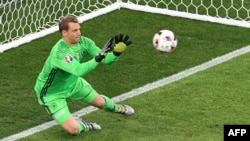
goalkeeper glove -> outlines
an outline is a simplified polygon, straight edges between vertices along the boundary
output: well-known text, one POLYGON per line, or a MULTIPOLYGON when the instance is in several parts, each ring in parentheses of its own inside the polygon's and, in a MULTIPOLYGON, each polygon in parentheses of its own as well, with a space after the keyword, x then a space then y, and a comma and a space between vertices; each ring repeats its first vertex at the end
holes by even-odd
POLYGON ((128 46, 133 42, 129 41, 129 36, 127 35, 126 34, 124 38, 123 37, 124 35, 122 34, 118 34, 120 35, 116 35, 115 38, 115 44, 114 49, 113 51, 116 56, 120 56, 125 50, 127 47, 128 46))
POLYGON ((105 58, 106 54, 114 49, 113 42, 114 37, 113 39, 113 37, 109 39, 104 46, 101 51, 95 58, 96 62, 100 62, 105 58))

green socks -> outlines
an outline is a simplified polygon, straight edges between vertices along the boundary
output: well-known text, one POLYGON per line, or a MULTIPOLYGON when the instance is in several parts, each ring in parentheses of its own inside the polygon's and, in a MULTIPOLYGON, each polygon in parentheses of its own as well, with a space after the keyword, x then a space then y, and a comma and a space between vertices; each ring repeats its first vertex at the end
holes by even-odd
POLYGON ((115 107, 113 101, 111 99, 104 95, 101 95, 104 99, 106 103, 106 104, 101 108, 108 111, 113 112, 115 111, 115 107))

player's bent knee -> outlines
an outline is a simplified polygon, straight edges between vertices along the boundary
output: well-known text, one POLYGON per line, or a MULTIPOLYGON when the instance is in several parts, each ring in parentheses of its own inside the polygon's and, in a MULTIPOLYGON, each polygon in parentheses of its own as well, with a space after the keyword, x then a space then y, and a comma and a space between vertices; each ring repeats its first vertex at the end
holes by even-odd
POLYGON ((91 104, 96 107, 101 108, 104 106, 105 106, 106 102, 105 100, 101 95, 97 94, 95 98, 92 102, 91 104))
POLYGON ((59 125, 61 125, 63 129, 67 131, 68 133, 73 135, 77 135, 79 131, 78 123, 71 115, 67 106, 63 108, 55 113, 54 113, 53 117, 59 125))
POLYGON ((70 117, 70 118, 65 121, 65 122, 61 124, 62 128, 68 132, 69 134, 74 135, 78 135, 79 131, 79 129, 78 122, 72 117, 70 117))
POLYGON ((74 136, 79 134, 79 130, 78 127, 70 127, 72 128, 65 129, 69 134, 74 135, 74 136))

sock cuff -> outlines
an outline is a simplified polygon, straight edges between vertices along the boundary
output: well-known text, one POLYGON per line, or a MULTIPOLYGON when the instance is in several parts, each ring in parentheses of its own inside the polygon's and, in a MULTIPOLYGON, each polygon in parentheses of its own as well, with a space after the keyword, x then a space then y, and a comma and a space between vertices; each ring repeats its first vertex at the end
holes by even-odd
POLYGON ((105 102, 105 104, 101 109, 107 110, 112 112, 116 111, 115 110, 114 102, 108 97, 104 95, 100 95, 104 98, 105 102))
POLYGON ((82 123, 78 122, 78 134, 80 134, 80 133, 85 131, 85 127, 82 123))

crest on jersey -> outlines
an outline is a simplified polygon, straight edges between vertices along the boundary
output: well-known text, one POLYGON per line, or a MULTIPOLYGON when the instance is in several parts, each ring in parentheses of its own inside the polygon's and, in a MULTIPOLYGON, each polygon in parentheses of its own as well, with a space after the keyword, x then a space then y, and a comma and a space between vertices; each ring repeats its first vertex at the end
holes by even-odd
POLYGON ((68 55, 65 57, 65 61, 68 63, 71 63, 73 59, 70 55, 68 55))
POLYGON ((80 57, 80 52, 76 52, 76 58, 79 59, 80 57))

